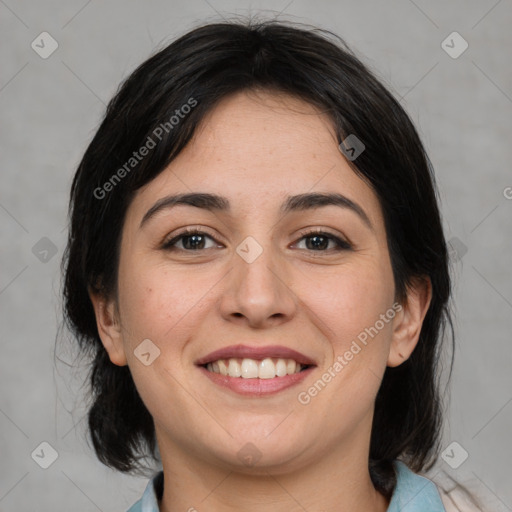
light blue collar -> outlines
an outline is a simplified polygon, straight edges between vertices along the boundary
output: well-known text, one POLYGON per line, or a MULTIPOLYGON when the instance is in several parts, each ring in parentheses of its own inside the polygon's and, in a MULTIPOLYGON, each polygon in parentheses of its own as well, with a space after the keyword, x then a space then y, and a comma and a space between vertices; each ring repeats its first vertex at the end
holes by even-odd
POLYGON ((436 486, 432 481, 413 472, 401 461, 395 460, 393 464, 397 474, 397 483, 387 512, 446 512, 439 493, 436 486))

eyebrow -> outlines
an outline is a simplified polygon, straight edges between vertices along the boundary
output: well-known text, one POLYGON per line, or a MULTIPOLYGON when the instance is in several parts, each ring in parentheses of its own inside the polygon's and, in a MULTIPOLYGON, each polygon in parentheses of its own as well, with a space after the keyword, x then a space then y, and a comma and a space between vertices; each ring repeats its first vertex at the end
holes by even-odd
MULTIPOLYGON (((288 196, 282 204, 280 210, 283 215, 293 212, 320 208, 327 206, 336 206, 350 210, 357 214, 364 223, 373 231, 374 228, 363 208, 352 200, 341 194, 337 193, 306 193, 292 196, 288 196)), ((225 197, 216 194, 206 193, 183 193, 185 194, 170 195, 159 199, 145 214, 140 223, 140 228, 159 212, 170 209, 178 205, 184 205, 191 206, 211 211, 218 211, 229 212, 231 208, 229 200, 225 197)))

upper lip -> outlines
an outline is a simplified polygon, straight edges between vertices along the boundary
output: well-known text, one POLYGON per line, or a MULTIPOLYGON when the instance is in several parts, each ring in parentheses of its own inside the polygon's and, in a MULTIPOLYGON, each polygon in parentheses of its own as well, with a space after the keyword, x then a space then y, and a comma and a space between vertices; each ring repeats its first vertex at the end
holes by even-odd
POLYGON ((195 363, 197 365, 204 365, 221 359, 240 358, 248 358, 258 360, 268 358, 275 358, 292 359, 303 365, 316 365, 316 363, 309 357, 297 351, 284 346, 274 345, 253 347, 245 345, 239 344, 222 348, 214 351, 205 356, 198 359, 195 363))

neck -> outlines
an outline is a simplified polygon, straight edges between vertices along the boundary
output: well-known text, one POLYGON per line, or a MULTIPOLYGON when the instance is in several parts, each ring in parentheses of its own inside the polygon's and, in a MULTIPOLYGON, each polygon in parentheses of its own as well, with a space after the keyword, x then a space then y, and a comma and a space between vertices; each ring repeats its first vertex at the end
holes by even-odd
POLYGON ((225 512, 237 511, 258 512, 263 510, 270 512, 303 512, 307 510, 321 510, 327 512, 349 511, 354 512, 386 512, 390 502, 373 487, 368 469, 368 453, 359 453, 353 448, 345 446, 339 450, 331 451, 290 471, 282 468, 249 468, 243 473, 227 467, 223 468, 182 452, 177 446, 167 447, 160 442, 164 476, 164 493, 160 504, 160 512, 196 511, 225 512))

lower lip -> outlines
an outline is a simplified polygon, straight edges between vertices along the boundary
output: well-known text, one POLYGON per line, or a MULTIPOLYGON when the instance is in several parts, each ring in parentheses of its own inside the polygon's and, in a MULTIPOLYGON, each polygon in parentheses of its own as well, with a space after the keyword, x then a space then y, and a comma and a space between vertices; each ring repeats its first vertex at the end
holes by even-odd
POLYGON ((209 371, 200 365, 199 369, 213 382, 218 385, 229 389, 239 394, 249 396, 263 396, 272 395, 298 384, 308 377, 315 367, 309 367, 301 372, 281 377, 275 377, 271 379, 262 379, 256 378, 248 379, 240 377, 231 377, 209 371))

